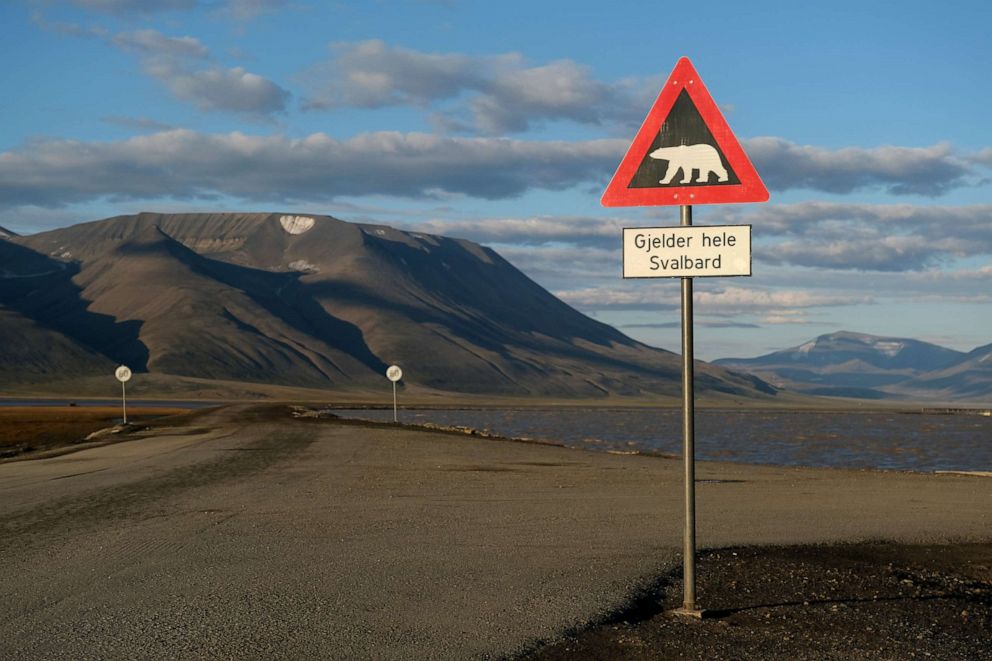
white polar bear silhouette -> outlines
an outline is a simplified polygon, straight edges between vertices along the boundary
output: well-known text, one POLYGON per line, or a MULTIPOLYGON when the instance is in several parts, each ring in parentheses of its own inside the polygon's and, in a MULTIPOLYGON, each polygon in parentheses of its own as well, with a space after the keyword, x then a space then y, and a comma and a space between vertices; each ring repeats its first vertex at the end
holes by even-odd
POLYGON ((658 182, 662 184, 669 184, 679 169, 683 171, 682 184, 688 184, 692 179, 692 171, 697 169, 698 173, 694 183, 706 183, 711 172, 716 174, 719 182, 725 182, 729 179, 727 171, 723 166, 719 154, 712 145, 704 144, 684 145, 658 148, 648 155, 652 158, 658 160, 665 160, 669 162, 665 177, 658 182))

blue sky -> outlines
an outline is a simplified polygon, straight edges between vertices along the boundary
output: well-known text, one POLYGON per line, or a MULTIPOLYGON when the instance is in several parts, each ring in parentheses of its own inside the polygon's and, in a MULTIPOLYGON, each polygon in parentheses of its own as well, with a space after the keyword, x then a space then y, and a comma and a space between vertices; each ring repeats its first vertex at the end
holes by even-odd
POLYGON ((992 5, 983 2, 671 3, 399 1, 313 2, 301 0, 11 0, 0 5, 2 116, 0 127, 0 226, 24 234, 135 211, 239 210, 317 213, 469 238, 493 247, 542 285, 579 309, 648 343, 676 350, 679 342, 677 280, 621 280, 620 228, 679 224, 676 207, 603 209, 598 199, 678 57, 689 56, 772 194, 768 204, 696 206, 695 224, 752 223, 754 277, 697 280, 696 351, 699 357, 753 356, 840 329, 924 339, 965 351, 992 341, 992 142, 989 126, 992 5))

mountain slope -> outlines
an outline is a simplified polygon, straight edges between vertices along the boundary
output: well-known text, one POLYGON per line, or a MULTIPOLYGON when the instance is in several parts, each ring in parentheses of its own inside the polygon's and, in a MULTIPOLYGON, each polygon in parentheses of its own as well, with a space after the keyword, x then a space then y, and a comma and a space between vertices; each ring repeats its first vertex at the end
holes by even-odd
POLYGON ((748 371, 778 386, 808 394, 879 399, 896 398, 955 400, 972 399, 992 395, 992 345, 977 349, 967 354, 929 343, 906 338, 886 337, 844 331, 822 336, 799 346, 749 359, 730 358, 714 361, 717 365, 748 371))
MULTIPOLYGON (((673 354, 643 345, 565 305, 491 250, 468 241, 345 222, 329 217, 279 214, 145 214, 118 217, 36 235, 0 240, 0 256, 9 255, 0 278, 0 304, 38 325, 63 335, 83 349, 142 371, 202 378, 327 387, 381 386, 386 364, 402 364, 407 383, 460 392, 594 396, 600 394, 679 393, 680 359, 673 354)), ((699 389, 755 396, 772 394, 772 388, 755 378, 700 363, 696 377, 699 389)))
POLYGON ((112 360, 80 344, 63 334, 40 325, 17 312, 0 304, 0 375, 18 374, 21 380, 39 383, 51 378, 80 377, 96 373, 110 374, 116 365, 112 360))
POLYGON ((957 363, 944 369, 931 371, 914 378, 911 382, 902 385, 908 393, 923 391, 950 398, 992 398, 992 343, 975 349, 967 354, 957 363))

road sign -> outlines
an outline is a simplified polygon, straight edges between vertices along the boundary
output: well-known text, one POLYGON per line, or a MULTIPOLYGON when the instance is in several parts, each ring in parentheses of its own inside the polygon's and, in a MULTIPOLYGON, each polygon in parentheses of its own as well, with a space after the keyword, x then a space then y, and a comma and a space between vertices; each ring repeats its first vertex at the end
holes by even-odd
POLYGON ((769 199, 769 193, 688 58, 683 57, 679 61, 640 128, 601 199, 603 206, 643 206, 754 202, 763 202, 769 199))
POLYGON ((623 229, 623 278, 744 276, 751 276, 751 225, 728 225, 724 226, 689 226, 623 229))
POLYGON ((770 195, 690 61, 683 57, 678 61, 601 198, 603 206, 680 206, 680 228, 624 229, 624 277, 681 277, 683 441, 685 520, 683 564, 683 605, 678 614, 699 617, 702 613, 695 603, 695 521, 693 277, 717 275, 750 275, 750 226, 746 230, 746 255, 743 234, 717 228, 692 228, 692 210, 694 204, 766 202, 770 195))
POLYGON ((401 368, 397 365, 390 365, 386 371, 387 378, 392 382, 393 398, 393 402, 394 422, 398 422, 397 409, 397 404, 396 383, 402 379, 403 373, 401 368))
POLYGON ((116 368, 115 373, 116 380, 120 381, 122 389, 122 408, 123 424, 127 426, 126 407, 126 382, 131 379, 132 375, 131 369, 125 365, 121 365, 116 368))

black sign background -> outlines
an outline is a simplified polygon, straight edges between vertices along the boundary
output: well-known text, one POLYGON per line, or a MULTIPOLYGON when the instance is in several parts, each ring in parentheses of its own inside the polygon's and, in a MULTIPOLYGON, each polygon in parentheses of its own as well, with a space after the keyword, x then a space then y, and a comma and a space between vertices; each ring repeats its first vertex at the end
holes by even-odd
POLYGON ((729 164, 726 158, 686 90, 683 89, 680 93, 627 188, 667 188, 671 187, 740 185, 740 180, 729 164), (717 174, 711 172, 707 182, 690 182, 693 173, 683 171, 674 177, 670 183, 661 185, 660 180, 664 179, 669 165, 668 161, 650 158, 649 154, 657 148, 696 144, 708 144, 716 150, 728 175, 727 181, 719 182, 717 174))

